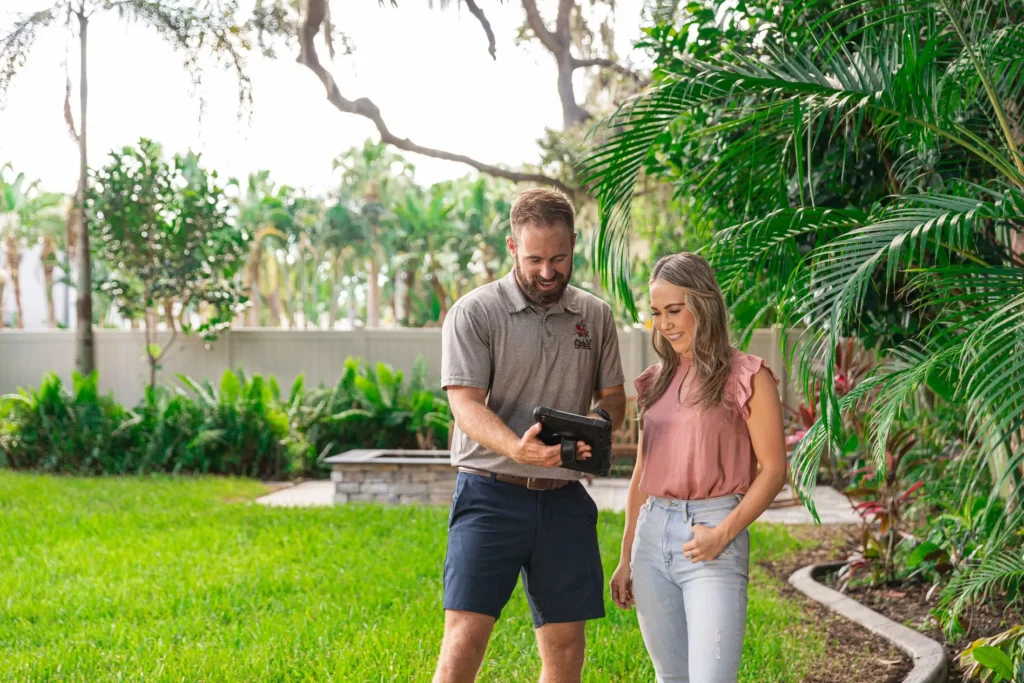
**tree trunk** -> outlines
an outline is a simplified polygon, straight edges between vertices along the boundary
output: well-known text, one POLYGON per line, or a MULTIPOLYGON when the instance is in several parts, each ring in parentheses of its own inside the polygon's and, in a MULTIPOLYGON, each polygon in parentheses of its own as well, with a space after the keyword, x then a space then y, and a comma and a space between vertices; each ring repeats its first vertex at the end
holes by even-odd
POLYGON ((52 238, 47 236, 43 238, 42 249, 40 255, 40 260, 42 265, 47 309, 47 325, 49 329, 56 329, 56 324, 55 305, 53 293, 53 275, 55 267, 54 261, 56 252, 55 242, 52 238))
POLYGON ((406 270, 404 273, 405 282, 404 301, 404 309, 406 321, 410 320, 412 305, 412 296, 415 274, 413 270, 406 270))
POLYGON ((9 227, 8 231, 4 238, 4 247, 7 263, 7 267, 12 287, 17 317, 17 329, 24 329, 24 312, 22 303, 20 281, 20 264, 22 259, 20 246, 14 235, 14 227, 9 227))
POLYGON ((343 263, 341 259, 335 259, 333 277, 330 286, 331 298, 328 309, 328 329, 333 330, 338 316, 339 308, 340 288, 337 286, 341 283, 343 263))
POLYGON ((80 176, 76 196, 76 203, 78 207, 78 229, 76 237, 77 292, 76 367, 79 373, 87 376, 95 370, 95 356, 93 330, 93 311, 91 270, 88 219, 85 209, 88 175, 87 144, 87 98, 88 92, 87 59, 88 18, 83 11, 78 11, 80 37, 80 91, 81 119, 78 139, 80 155, 80 176))
POLYGON ((355 322, 357 315, 355 292, 355 285, 354 280, 350 280, 348 288, 348 295, 347 299, 348 309, 348 317, 349 329, 355 329, 355 322))
POLYGON ((376 254, 370 256, 370 271, 368 280, 367 313, 367 321, 366 326, 369 328, 378 328, 380 325, 380 288, 379 284, 380 266, 378 262, 376 254))
POLYGON ((3 329, 5 327, 2 316, 4 295, 6 286, 6 280, 4 276, 4 273, 0 272, 0 329, 3 329))
POLYGON ((390 278, 392 290, 392 298, 391 302, 392 314, 392 318, 395 326, 400 326, 402 309, 401 305, 402 287, 400 283, 402 279, 400 274, 394 273, 390 278))
POLYGON ((262 257, 262 246, 258 244, 252 248, 247 266, 247 276, 250 295, 250 306, 248 311, 246 327, 260 327, 260 296, 259 287, 260 265, 262 257))
POLYGON ((174 307, 174 300, 168 300, 164 302, 164 312, 165 322, 169 330, 174 330, 176 325, 176 320, 173 313, 174 307))
POLYGON ((270 326, 276 328, 280 328, 282 320, 281 311, 281 300, 279 292, 276 288, 271 293, 267 299, 270 318, 270 326))
POLYGON ((447 293, 441 283, 436 273, 431 273, 430 278, 431 285, 439 301, 440 309, 438 322, 443 324, 448 311, 448 298, 447 293))

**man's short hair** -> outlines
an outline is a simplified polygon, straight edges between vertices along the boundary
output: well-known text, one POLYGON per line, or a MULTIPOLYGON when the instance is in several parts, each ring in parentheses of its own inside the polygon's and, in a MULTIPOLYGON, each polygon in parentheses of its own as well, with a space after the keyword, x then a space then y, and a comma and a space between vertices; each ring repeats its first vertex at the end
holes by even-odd
POLYGON ((573 205, 565 195, 557 190, 544 188, 535 188, 519 193, 514 199, 510 213, 511 231, 514 240, 518 243, 521 229, 524 225, 531 224, 540 226, 551 227, 562 224, 568 228, 570 235, 575 234, 574 220, 575 216, 573 205))

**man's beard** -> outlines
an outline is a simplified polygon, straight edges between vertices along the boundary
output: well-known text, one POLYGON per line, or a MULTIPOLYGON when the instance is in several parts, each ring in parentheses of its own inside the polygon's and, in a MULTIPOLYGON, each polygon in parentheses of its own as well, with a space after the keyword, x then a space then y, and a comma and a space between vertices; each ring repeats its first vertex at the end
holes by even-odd
POLYGON ((549 290, 542 290, 539 285, 541 279, 538 275, 531 279, 526 279, 517 259, 514 268, 518 283, 526 296, 532 303, 543 306, 549 306, 560 300, 568 285, 572 275, 572 267, 570 263, 570 270, 567 276, 563 276, 559 273, 555 273, 556 288, 549 290))

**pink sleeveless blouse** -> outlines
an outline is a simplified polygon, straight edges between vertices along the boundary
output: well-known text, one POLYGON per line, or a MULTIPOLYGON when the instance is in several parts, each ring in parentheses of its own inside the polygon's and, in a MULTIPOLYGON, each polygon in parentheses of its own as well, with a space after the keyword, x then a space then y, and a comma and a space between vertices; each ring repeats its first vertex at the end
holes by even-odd
MULTIPOLYGON (((696 500, 745 493, 749 488, 757 471, 757 463, 746 422, 750 415, 749 402, 753 392, 754 377, 762 366, 768 368, 777 385, 779 380, 762 358, 734 350, 732 370, 725 387, 724 402, 704 411, 690 400, 680 403, 680 389, 690 367, 690 360, 682 358, 674 378, 666 391, 649 409, 641 422, 644 469, 639 488, 644 494, 686 500, 696 500)), ((652 365, 636 378, 635 385, 639 397, 653 387, 659 365, 652 365)), ((687 393, 691 397, 696 396, 697 382, 695 376, 687 393)))

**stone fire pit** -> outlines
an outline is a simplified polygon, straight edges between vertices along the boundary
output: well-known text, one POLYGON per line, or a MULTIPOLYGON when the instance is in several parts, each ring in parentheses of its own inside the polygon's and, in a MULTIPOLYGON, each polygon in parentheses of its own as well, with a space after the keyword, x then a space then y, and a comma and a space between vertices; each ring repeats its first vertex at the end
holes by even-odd
POLYGON ((450 465, 450 453, 446 450, 366 450, 360 449, 329 457, 325 461, 332 466, 331 480, 334 484, 334 503, 369 502, 400 504, 416 503, 432 505, 449 505, 455 489, 457 470, 450 465))

